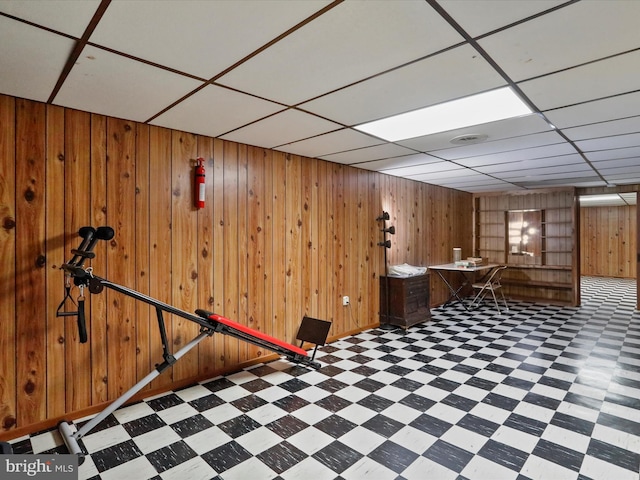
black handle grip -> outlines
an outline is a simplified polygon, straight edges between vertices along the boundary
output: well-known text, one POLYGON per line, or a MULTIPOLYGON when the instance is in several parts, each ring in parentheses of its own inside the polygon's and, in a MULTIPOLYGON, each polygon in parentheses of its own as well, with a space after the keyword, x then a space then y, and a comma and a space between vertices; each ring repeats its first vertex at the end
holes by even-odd
POLYGON ((102 240, 111 240, 114 236, 115 234, 114 229, 108 226, 102 226, 97 228, 96 233, 96 238, 102 240))
POLYGON ((88 339, 87 334, 86 325, 84 304, 84 300, 78 301, 78 317, 77 321, 80 341, 80 343, 86 343, 88 339))
MULTIPOLYGON (((83 239, 80 245, 77 250, 80 251, 85 251, 94 239, 96 231, 93 227, 87 226, 80 228, 78 233, 83 239)), ((78 265, 78 262, 81 262, 82 256, 76 253, 75 252, 74 256, 68 264, 73 265, 78 265)))
POLYGON ((103 226, 96 229, 90 226, 80 227, 78 234, 83 239, 78 249, 71 250, 74 255, 68 265, 81 267, 85 258, 93 259, 95 256, 92 252, 98 240, 111 240, 115 234, 114 229, 108 226, 103 226))
POLYGON ((86 248, 85 252, 90 253, 92 252, 96 244, 100 240, 111 240, 114 236, 114 231, 111 227, 105 226, 107 227, 99 227, 95 232, 95 234, 91 240, 86 248))

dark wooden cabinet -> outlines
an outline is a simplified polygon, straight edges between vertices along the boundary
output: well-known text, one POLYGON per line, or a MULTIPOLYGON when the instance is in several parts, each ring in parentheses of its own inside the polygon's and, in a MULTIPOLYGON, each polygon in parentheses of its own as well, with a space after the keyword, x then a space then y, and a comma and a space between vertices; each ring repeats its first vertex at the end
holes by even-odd
POLYGON ((399 326, 405 329, 418 323, 424 322, 430 319, 429 296, 430 286, 429 273, 422 275, 404 278, 394 277, 388 277, 389 302, 387 306, 387 276, 380 277, 380 323, 399 326), (387 316, 387 307, 389 311, 387 316))

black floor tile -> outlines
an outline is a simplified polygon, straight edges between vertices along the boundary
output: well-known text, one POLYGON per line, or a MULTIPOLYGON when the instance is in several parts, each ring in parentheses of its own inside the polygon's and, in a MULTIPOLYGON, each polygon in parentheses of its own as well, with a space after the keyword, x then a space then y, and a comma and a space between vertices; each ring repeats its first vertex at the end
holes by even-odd
POLYGON ((454 445, 439 439, 422 455, 427 458, 456 472, 460 473, 472 458, 473 458, 474 454, 454 445))
POLYGON ((543 439, 540 439, 533 451, 532 454, 557 464, 574 471, 579 472, 583 460, 584 454, 580 453, 565 446, 556 444, 543 439))
POLYGON ((497 442, 490 439, 483 445, 478 454, 492 461, 517 472, 521 470, 529 455, 526 453, 512 446, 497 442))
POLYGON ((196 457, 197 455, 187 444, 181 441, 147 454, 146 457, 159 473, 161 473, 192 458, 196 457))
POLYGON ((291 468, 302 461, 308 456, 308 455, 286 441, 284 441, 268 449, 257 455, 257 458, 277 473, 280 474, 291 468))
POLYGON ((391 441, 388 440, 368 454, 368 457, 383 465, 397 473, 399 473, 405 470, 418 458, 418 454, 406 448, 391 441))
POLYGON ((436 437, 440 437, 453 426, 452 424, 443 420, 434 417, 427 414, 423 414, 414 420, 408 425, 430 434, 436 437))
POLYGON ((214 468, 216 472, 221 473, 237 465, 246 460, 252 458, 251 454, 239 444, 234 441, 230 442, 201 455, 202 459, 214 468))
POLYGON ((318 461, 328 467, 333 471, 337 473, 341 473, 347 469, 363 457, 363 455, 349 446, 345 445, 338 441, 335 441, 312 455, 318 461))

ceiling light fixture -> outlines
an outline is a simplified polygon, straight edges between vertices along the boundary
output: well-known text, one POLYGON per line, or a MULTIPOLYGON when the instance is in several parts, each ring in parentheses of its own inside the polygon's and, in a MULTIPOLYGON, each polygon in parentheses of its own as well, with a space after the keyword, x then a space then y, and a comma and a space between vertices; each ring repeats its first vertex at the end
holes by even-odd
POLYGON ((620 201, 621 199, 618 194, 605 194, 601 195, 594 195, 580 196, 579 199, 580 203, 594 203, 611 202, 620 201))
POLYGON ((388 141, 397 141, 491 122, 526 115, 532 113, 531 109, 521 100, 511 88, 505 87, 499 89, 455 100, 371 122, 354 127, 358 130, 378 137, 388 141))

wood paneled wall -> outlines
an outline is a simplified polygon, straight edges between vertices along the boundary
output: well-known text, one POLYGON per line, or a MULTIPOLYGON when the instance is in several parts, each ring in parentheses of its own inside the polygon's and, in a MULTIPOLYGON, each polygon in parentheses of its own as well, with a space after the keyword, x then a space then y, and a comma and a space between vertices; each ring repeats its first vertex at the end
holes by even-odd
MULTIPOLYGON (((332 321, 330 337, 338 337, 377 323, 379 304, 378 278, 384 271, 380 224, 374 220, 385 209, 398 232, 393 237, 388 262, 425 265, 450 261, 452 245, 472 252, 472 195, 341 165, 0 95, 0 252, 2 263, 0 309, 0 437, 9 438, 62 417, 73 418, 115 398, 148 373, 161 358, 161 346, 154 312, 146 305, 109 290, 87 297, 89 343, 79 344, 75 317, 56 318, 55 311, 64 294, 64 277, 59 267, 78 244, 77 230, 83 225, 112 225, 116 238, 98 245, 92 265, 96 274, 188 311, 203 307, 292 343, 303 314, 332 321), (206 208, 196 211, 192 205, 192 169, 198 155, 206 159, 206 208), (351 307, 342 307, 341 296, 350 295, 351 307)), ((271 353, 223 335, 213 335, 159 377, 146 391, 166 389, 234 369, 271 353)), ((198 326, 180 318, 167 318, 168 333, 173 352, 197 335, 198 326)), ((444 284, 432 282, 432 303, 442 303, 447 297, 444 284)))
POLYGON ((637 218, 636 205, 631 206, 603 207, 584 207, 580 208, 581 269, 582 274, 587 275, 626 278, 636 279, 637 264, 636 259, 637 246, 636 231, 637 218))

